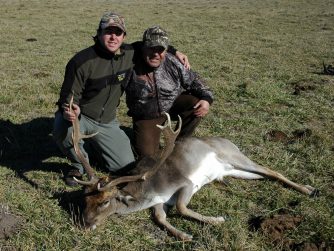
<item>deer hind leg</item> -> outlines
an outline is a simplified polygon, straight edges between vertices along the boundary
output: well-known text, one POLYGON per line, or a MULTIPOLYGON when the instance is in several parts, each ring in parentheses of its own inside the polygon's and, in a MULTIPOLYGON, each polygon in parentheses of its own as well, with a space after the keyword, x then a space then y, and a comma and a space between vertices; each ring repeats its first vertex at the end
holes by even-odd
POLYGON ((222 162, 226 162, 234 166, 236 170, 247 172, 253 174, 258 175, 280 181, 281 182, 287 185, 304 194, 312 196, 317 195, 318 191, 314 188, 310 186, 298 184, 290 180, 281 174, 270 169, 257 164, 251 160, 240 151, 234 144, 226 140, 221 142, 224 145, 221 145, 220 149, 223 149, 225 154, 222 155, 218 154, 218 156, 222 162))
POLYGON ((265 170, 264 175, 270 178, 275 179, 291 187, 300 192, 310 196, 313 196, 318 194, 318 190, 317 189, 313 187, 308 185, 304 185, 298 184, 292 181, 281 174, 277 172, 273 171, 268 168, 267 168, 260 166, 259 166, 261 170, 265 170))
POLYGON ((264 167, 257 165, 257 167, 252 167, 252 171, 247 171, 246 168, 242 167, 238 167, 239 169, 244 168, 241 170, 238 169, 232 170, 228 173, 228 176, 231 176, 235 178, 248 179, 254 179, 271 178, 269 179, 277 180, 291 187, 300 192, 311 196, 317 194, 317 189, 307 185, 301 185, 294 182, 290 180, 281 174, 264 167))
POLYGON ((192 240, 192 236, 188 234, 177 229, 173 226, 166 220, 166 216, 167 206, 162 203, 160 204, 158 204, 153 207, 153 215, 155 222, 165 229, 171 234, 178 239, 185 241, 189 241, 192 240))
MULTIPOLYGON (((277 172, 270 169, 257 164, 251 160, 241 153, 239 153, 238 157, 234 159, 232 165, 234 165, 236 169, 231 172, 242 173, 244 173, 238 177, 245 178, 247 178, 245 174, 246 173, 248 173, 249 177, 254 176, 255 179, 257 175, 261 178, 261 176, 272 179, 277 180, 287 185, 304 194, 312 196, 317 194, 317 189, 307 185, 302 185, 294 182, 277 172), (242 176, 245 175, 245 177, 242 176)), ((230 175, 236 177, 239 175, 230 175)))
POLYGON ((301 185, 294 182, 285 177, 281 174, 277 172, 273 171, 268 168, 261 166, 257 164, 251 160, 240 151, 237 146, 230 141, 226 139, 222 138, 212 138, 206 142, 212 147, 217 150, 217 154, 220 161, 224 163, 228 163, 233 166, 238 170, 260 175, 269 178, 277 180, 293 188, 302 193, 312 196, 318 193, 317 189, 310 186, 301 185))
POLYGON ((191 198, 193 194, 192 192, 193 188, 189 186, 181 189, 178 194, 176 205, 176 207, 180 214, 187 217, 192 218, 201 222, 203 222, 211 224, 217 224, 221 223, 225 221, 224 217, 217 217, 205 216, 198 213, 186 207, 191 198))

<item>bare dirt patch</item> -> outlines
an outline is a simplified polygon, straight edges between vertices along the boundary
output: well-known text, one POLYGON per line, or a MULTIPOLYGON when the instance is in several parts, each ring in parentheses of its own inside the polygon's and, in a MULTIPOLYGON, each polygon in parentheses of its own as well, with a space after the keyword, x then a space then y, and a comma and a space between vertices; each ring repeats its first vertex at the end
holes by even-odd
POLYGON ((266 140, 278 142, 287 143, 293 143, 298 140, 303 140, 310 137, 312 134, 312 130, 308 128, 304 128, 306 129, 297 129, 290 133, 293 135, 289 136, 286 133, 279 130, 275 129, 269 131, 264 135, 264 139, 266 140))
POLYGON ((8 207, 5 206, 0 204, 0 239, 7 239, 17 233, 22 226, 24 221, 23 220, 20 216, 10 213, 8 207))
POLYGON ((251 218, 249 221, 250 231, 260 231, 266 235, 270 243, 274 243, 278 245, 283 245, 284 249, 282 250, 297 250, 310 251, 325 250, 329 250, 330 245, 324 241, 320 241, 316 243, 310 241, 306 241, 298 243, 289 238, 289 232, 297 228, 304 219, 300 216, 296 216, 288 214, 282 213, 284 214, 278 214, 268 217, 259 216, 251 218))
MULTIPOLYGON (((319 80, 302 79, 298 81, 294 82, 291 82, 290 85, 292 86, 293 90, 292 94, 295 95, 300 95, 304 92, 310 92, 314 91, 319 87, 323 86, 330 83, 329 79, 324 78, 319 80)), ((324 69, 324 72, 319 73, 317 74, 331 75, 327 70, 327 73, 324 69)), ((329 70, 334 72, 334 68, 328 68, 329 70)), ((331 67, 333 66, 328 66, 331 67)))
POLYGON ((293 86, 294 89, 293 94, 294 95, 299 95, 302 93, 300 92, 307 91, 312 91, 316 89, 316 86, 312 83, 295 83, 293 86))

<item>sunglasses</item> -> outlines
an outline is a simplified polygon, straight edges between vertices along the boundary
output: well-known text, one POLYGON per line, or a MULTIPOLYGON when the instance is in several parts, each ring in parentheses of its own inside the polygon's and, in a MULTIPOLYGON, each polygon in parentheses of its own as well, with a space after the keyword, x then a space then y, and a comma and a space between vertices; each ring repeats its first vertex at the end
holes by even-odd
POLYGON ((108 28, 103 31, 104 34, 108 34, 110 35, 115 34, 116 36, 120 36, 124 33, 123 30, 119 29, 121 28, 114 27, 110 27, 112 28, 108 28))
POLYGON ((156 53, 160 54, 164 52, 165 50, 166 49, 162 46, 153 46, 155 47, 151 47, 145 48, 151 53, 156 53))

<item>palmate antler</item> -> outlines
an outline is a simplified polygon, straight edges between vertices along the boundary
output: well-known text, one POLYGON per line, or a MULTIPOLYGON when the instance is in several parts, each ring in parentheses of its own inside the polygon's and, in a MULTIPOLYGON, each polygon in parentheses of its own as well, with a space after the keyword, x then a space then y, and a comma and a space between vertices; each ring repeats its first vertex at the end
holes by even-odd
POLYGON ((166 122, 162 125, 155 125, 160 129, 162 134, 164 138, 164 146, 161 151, 156 157, 158 158, 157 161, 152 168, 148 171, 144 173, 144 177, 147 179, 155 173, 165 161, 172 152, 175 146, 175 141, 181 130, 182 124, 182 120, 180 116, 178 114, 178 119, 179 119, 177 127, 174 131, 172 128, 171 119, 169 114, 165 112, 166 113, 164 113, 167 118, 166 122))
POLYGON ((176 139, 179 134, 181 130, 182 124, 182 120, 180 116, 178 114, 178 119, 179 119, 178 123, 178 127, 174 130, 172 128, 171 119, 169 114, 165 112, 166 113, 164 113, 167 118, 167 119, 164 125, 155 125, 159 128, 160 128, 162 135, 163 133, 164 141, 164 146, 160 154, 159 162, 160 164, 164 162, 169 155, 170 155, 174 148, 176 139))
POLYGON ((99 192, 101 192, 110 190, 111 188, 123 183, 127 183, 129 182, 141 180, 144 181, 146 178, 146 173, 137 175, 129 176, 125 176, 117 178, 113 180, 112 180, 108 183, 102 187, 101 186, 99 182, 97 188, 99 192))
MULTIPOLYGON (((80 123, 78 118, 76 118, 72 123, 73 128, 72 137, 73 144, 76 155, 77 154, 78 158, 80 161, 88 176, 89 181, 87 182, 76 179, 75 180, 79 183, 83 185, 88 185, 96 182, 97 178, 95 177, 94 170, 90 165, 88 161, 84 156, 79 146, 79 143, 81 139, 88 138, 95 136, 98 132, 92 134, 86 135, 82 134, 80 131, 80 123)), ((69 106, 70 112, 73 112, 73 107, 72 109, 73 104, 73 100, 74 96, 72 95, 69 106)))
POLYGON ((105 186, 101 187, 98 184, 98 190, 101 191, 106 191, 119 184, 124 183, 141 180, 145 180, 151 176, 157 170, 170 154, 173 151, 175 144, 174 144, 177 137, 181 130, 182 124, 182 120, 180 116, 178 116, 179 119, 178 124, 178 128, 175 130, 172 129, 171 120, 169 113, 165 113, 167 120, 163 126, 161 125, 157 125, 158 128, 160 128, 165 140, 165 145, 161 152, 158 160, 156 164, 148 171, 144 173, 138 175, 128 176, 124 176, 113 180, 106 184, 105 186))
MULTIPOLYGON (((95 177, 94 170, 91 166, 87 159, 84 156, 79 146, 79 143, 81 139, 88 138, 95 136, 98 132, 92 134, 86 135, 81 133, 80 128, 80 123, 77 117, 72 123, 73 127, 72 138, 74 149, 76 153, 88 176, 88 181, 79 180, 74 177, 73 178, 76 182, 82 185, 87 186, 93 185, 97 183, 99 179, 95 177)), ((102 187, 98 182, 97 186, 99 191, 105 191, 110 188, 120 184, 132 181, 143 180, 145 179, 145 173, 144 175, 128 176, 120 177, 116 179, 113 180, 106 185, 102 187)), ((72 95, 70 102, 69 107, 70 105, 70 112, 73 112, 72 108, 73 102, 73 97, 72 95)))

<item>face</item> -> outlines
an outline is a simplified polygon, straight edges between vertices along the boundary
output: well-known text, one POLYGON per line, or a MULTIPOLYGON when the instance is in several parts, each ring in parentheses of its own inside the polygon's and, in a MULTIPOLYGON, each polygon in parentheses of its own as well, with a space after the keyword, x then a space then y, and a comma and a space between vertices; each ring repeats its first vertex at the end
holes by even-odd
POLYGON ((125 38, 125 34, 124 33, 120 28, 116 27, 109 27, 109 28, 102 30, 99 36, 99 38, 100 42, 104 45, 106 49, 112 53, 116 53, 120 47, 123 42, 125 38))
MULTIPOLYGON (((114 213, 113 200, 116 196, 117 189, 112 189, 109 191, 98 191, 97 184, 90 186, 85 187, 85 208, 83 214, 84 218, 84 225, 86 229, 94 230, 98 226, 105 222, 108 216, 114 213)), ((106 183, 110 181, 108 177, 104 177, 99 180, 99 182, 106 183)))
POLYGON ((155 68, 159 67, 162 61, 165 59, 166 51, 163 46, 158 46, 154 47, 148 47, 150 48, 144 47, 143 52, 144 59, 147 64, 152 67, 155 68))

